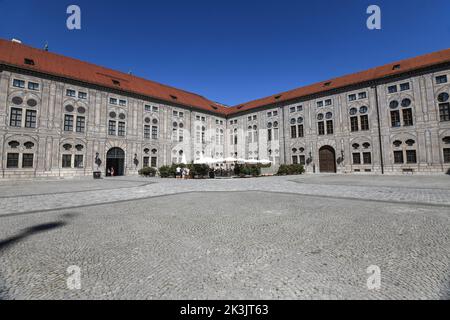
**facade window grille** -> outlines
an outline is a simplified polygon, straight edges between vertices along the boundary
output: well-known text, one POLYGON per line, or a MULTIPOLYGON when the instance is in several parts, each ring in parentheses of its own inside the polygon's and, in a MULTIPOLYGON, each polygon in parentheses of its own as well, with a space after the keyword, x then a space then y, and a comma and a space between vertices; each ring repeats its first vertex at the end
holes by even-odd
POLYGON ((7 168, 18 168, 19 166, 19 153, 8 153, 7 156, 7 168))
POLYGON ((22 125, 22 109, 18 108, 12 108, 11 111, 10 122, 10 126, 15 127, 21 127, 22 125))
POLYGON ((109 121, 108 130, 108 134, 112 136, 115 136, 116 134, 116 121, 109 121))
POLYGON ((85 131, 85 117, 78 116, 77 118, 76 131, 78 133, 84 133, 85 131))
POLYGON ((36 128, 36 118, 37 112, 33 110, 27 110, 26 112, 25 127, 28 128, 36 128))
POLYGON ((34 160, 34 154, 24 153, 22 157, 22 168, 33 168, 34 160))
POLYGON ((65 115, 64 122, 64 131, 69 132, 69 131, 73 131, 74 120, 74 116, 72 115, 65 115))
POLYGON ((401 125, 400 117, 400 113, 397 109, 396 111, 391 111, 391 126, 394 127, 400 127, 401 125))
POLYGON ((412 109, 402 109, 403 117, 404 126, 413 126, 413 118, 412 109))
POLYGON ((62 155, 62 168, 71 168, 72 166, 72 155, 70 155, 64 154, 66 155, 62 155))
POLYGON ((406 159, 408 164, 413 164, 417 163, 417 159, 416 150, 407 150, 406 153, 406 159))

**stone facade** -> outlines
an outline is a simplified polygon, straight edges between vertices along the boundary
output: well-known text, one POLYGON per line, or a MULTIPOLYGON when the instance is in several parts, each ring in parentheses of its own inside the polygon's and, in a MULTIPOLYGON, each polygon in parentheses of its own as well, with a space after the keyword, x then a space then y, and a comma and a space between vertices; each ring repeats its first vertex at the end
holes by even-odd
POLYGON ((12 68, 0 69, 0 165, 1 177, 6 179, 40 177, 65 177, 90 175, 97 170, 105 174, 112 163, 111 150, 123 150, 123 175, 136 175, 139 169, 147 165, 157 167, 183 161, 190 162, 203 156, 218 158, 271 159, 275 165, 269 170, 274 173, 280 164, 303 163, 307 172, 370 173, 402 174, 407 173, 447 173, 450 169, 450 122, 447 116, 450 90, 450 68, 446 66, 396 78, 348 88, 338 91, 262 107, 251 111, 239 112, 229 116, 136 96, 122 92, 12 68))

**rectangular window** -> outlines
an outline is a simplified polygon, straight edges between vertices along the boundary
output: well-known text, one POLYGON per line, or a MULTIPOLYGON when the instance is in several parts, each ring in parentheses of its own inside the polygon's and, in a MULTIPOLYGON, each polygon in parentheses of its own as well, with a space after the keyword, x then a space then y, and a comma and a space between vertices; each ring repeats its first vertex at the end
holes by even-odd
POLYGON ((273 115, 274 117, 278 116, 278 111, 273 111, 273 115))
POLYGON ((367 93, 365 92, 360 92, 358 95, 358 99, 366 99, 367 97, 367 93))
POLYGON ((184 117, 184 113, 183 112, 179 112, 179 117, 182 118, 184 117))
POLYGON ((296 165, 297 163, 298 165, 298 156, 292 156, 292 164, 296 165))
POLYGON ((79 169, 84 167, 84 163, 83 162, 84 158, 83 155, 75 155, 74 162, 74 166, 79 169))
POLYGON ((277 141, 279 140, 279 128, 275 128, 273 129, 274 133, 274 140, 277 141))
POLYGON ((125 122, 119 122, 118 125, 118 136, 124 137, 126 134, 126 129, 125 122))
POLYGON ((388 88, 388 92, 391 94, 396 93, 398 89, 397 90, 397 85, 393 85, 395 86, 389 86, 388 88))
POLYGON ((127 101, 125 100, 119 100, 119 105, 122 106, 126 106, 127 105, 127 101))
POLYGON ((268 141, 272 141, 272 130, 270 129, 268 129, 268 141))
POLYGON ((351 122, 351 132, 355 132, 359 131, 359 127, 358 118, 357 116, 350 118, 351 122))
POLYGON ((352 94, 348 96, 348 100, 350 101, 354 101, 358 99, 357 98, 356 94, 352 94))
POLYGON ((109 101, 110 104, 113 105, 117 105, 118 104, 118 100, 115 98, 110 98, 109 101))
POLYGON ((63 155, 62 158, 62 168, 71 168, 72 166, 71 162, 72 160, 72 155, 63 155))
POLYGON ((22 159, 22 168, 33 168, 34 160, 34 154, 23 154, 22 159))
POLYGON ((369 129, 369 122, 368 115, 365 115, 361 116, 361 130, 364 131, 368 131, 369 129))
POLYGON ((7 168, 18 168, 19 164, 19 154, 17 153, 8 153, 7 156, 7 168))
POLYGON ((353 153, 353 164, 357 165, 361 164, 361 157, 360 153, 353 153))
POLYGON ((410 90, 410 84, 409 82, 407 83, 400 84, 400 89, 401 91, 405 91, 410 90))
POLYGON ((73 131, 74 120, 74 116, 72 115, 65 115, 64 122, 64 131, 73 131))
POLYGON ((153 112, 158 112, 159 110, 160 109, 156 106, 153 106, 152 108, 153 112))
POLYGON ((402 112, 403 112, 403 116, 404 126, 413 126, 413 120, 412 109, 403 109, 402 112))
POLYGON ((174 117, 178 117, 178 111, 173 111, 173 115, 174 117))
POLYGON ((302 112, 303 110, 303 106, 301 105, 297 107, 297 112, 302 112))
POLYGON ((325 135, 325 127, 324 122, 318 122, 318 134, 321 135, 325 135))
POLYGON ((306 163, 306 159, 304 155, 300 155, 299 158, 299 163, 304 166, 306 163))
POLYGON ((184 140, 184 133, 182 129, 179 129, 179 142, 183 142, 184 140))
POLYGON ((290 113, 295 113, 296 111, 296 107, 291 107, 290 109, 290 113))
POLYGON ((248 143, 253 143, 253 133, 252 131, 248 131, 248 135, 247 140, 248 138, 248 143))
POLYGON ((37 83, 32 82, 28 82, 28 89, 31 90, 38 91, 39 89, 39 84, 37 83))
POLYGON ((12 108, 11 111, 10 122, 10 126, 15 127, 21 127, 22 125, 22 109, 18 108, 12 108))
POLYGON ((327 134, 330 135, 334 133, 334 129, 333 122, 332 120, 328 120, 326 124, 327 126, 327 134))
POLYGON ((27 110, 26 112, 25 127, 28 128, 36 128, 36 118, 37 112, 33 110, 27 110))
POLYGON ((272 112, 268 112, 267 115, 268 118, 272 117, 272 112))
POLYGON ((79 99, 83 99, 83 100, 87 99, 87 93, 85 92, 79 92, 78 95, 79 99))
POLYGON ((319 108, 324 106, 324 102, 322 101, 318 101, 317 104, 318 109, 319 108))
POLYGON ((444 75, 436 77, 436 83, 439 84, 443 84, 448 82, 447 75, 444 75))
POLYGON ((325 99, 325 106, 329 106, 332 105, 332 100, 331 99, 327 99, 326 101, 325 99))
POLYGON ((151 157, 151 167, 156 168, 157 166, 157 157, 151 157))
POLYGON ((400 117, 400 113, 397 109, 397 111, 391 111, 391 126, 394 127, 399 127, 401 126, 400 117))
POLYGON ((402 164, 404 163, 403 152, 404 151, 394 151, 394 163, 397 164, 402 164))
POLYGON ((450 148, 445 148, 443 151, 444 159, 444 163, 450 163, 450 148))
POLYGON ((304 136, 304 126, 302 125, 298 125, 298 136, 299 138, 303 138, 304 136))
POLYGON ((75 90, 67 89, 66 92, 66 96, 71 97, 76 97, 76 92, 75 90))
POLYGON ((76 128, 76 132, 79 133, 84 133, 85 131, 85 117, 78 116, 77 119, 76 128))
POLYGON ((151 112, 152 111, 152 107, 149 105, 144 105, 144 110, 147 112, 151 112))
POLYGON ((370 164, 372 163, 371 154, 370 152, 367 152, 363 153, 363 163, 366 164, 370 164))
POLYGON ((151 135, 151 129, 149 125, 144 125, 144 139, 150 139, 151 135))
POLYGON ((417 163, 417 161, 416 150, 408 150, 406 151, 406 155, 407 163, 409 164, 413 164, 417 163))
POLYGON ((440 121, 442 122, 446 121, 450 121, 450 103, 439 104, 440 117, 440 121))
POLYGON ((297 126, 291 126, 291 139, 296 139, 297 137, 297 126))
POLYGON ((13 82, 13 86, 19 88, 25 88, 25 81, 16 79, 14 79, 13 82))
POLYGON ((153 140, 157 140, 158 138, 158 127, 156 126, 152 126, 152 138, 153 140))
POLYGON ((150 157, 146 156, 144 157, 143 158, 143 167, 149 167, 150 161, 150 157))
POLYGON ((108 134, 112 136, 115 136, 116 134, 116 121, 109 121, 108 130, 108 134))

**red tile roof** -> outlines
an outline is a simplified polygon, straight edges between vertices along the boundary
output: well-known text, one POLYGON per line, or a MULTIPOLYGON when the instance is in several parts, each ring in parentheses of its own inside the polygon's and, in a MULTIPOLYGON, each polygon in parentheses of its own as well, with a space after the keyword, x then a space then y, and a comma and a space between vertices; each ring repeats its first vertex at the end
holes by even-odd
POLYGON ((0 64, 9 65, 92 84, 124 91, 158 99, 207 111, 222 115, 231 115, 241 112, 250 110, 279 102, 283 102, 353 85, 418 70, 440 64, 450 62, 450 49, 445 50, 389 64, 361 72, 325 81, 256 100, 228 108, 199 95, 131 75, 109 69, 75 59, 33 48, 22 44, 0 39, 0 64), (34 65, 25 64, 25 58, 34 60, 34 65))
POLYGON ((450 62, 450 49, 449 49, 389 64, 379 67, 373 68, 369 70, 337 78, 310 85, 260 99, 237 105, 226 110, 229 115, 273 104, 279 102, 288 101, 328 91, 362 83, 369 81, 380 79, 405 73, 445 63, 450 62))
POLYGON ((209 111, 215 113, 222 114, 226 108, 222 105, 207 99, 199 95, 158 83, 127 74, 56 54, 17 43, 0 39, 0 64, 10 65, 43 73, 62 77, 133 93, 155 98, 165 101, 209 111), (25 59, 33 59, 34 65, 25 64, 25 59), (113 83, 117 80, 121 85, 113 83))

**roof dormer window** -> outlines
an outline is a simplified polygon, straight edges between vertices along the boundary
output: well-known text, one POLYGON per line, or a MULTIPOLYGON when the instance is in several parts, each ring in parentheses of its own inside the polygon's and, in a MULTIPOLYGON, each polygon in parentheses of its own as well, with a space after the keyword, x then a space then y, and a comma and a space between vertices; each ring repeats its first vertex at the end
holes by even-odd
POLYGON ((25 64, 28 65, 34 66, 35 64, 34 60, 33 59, 25 58, 24 61, 25 64))

